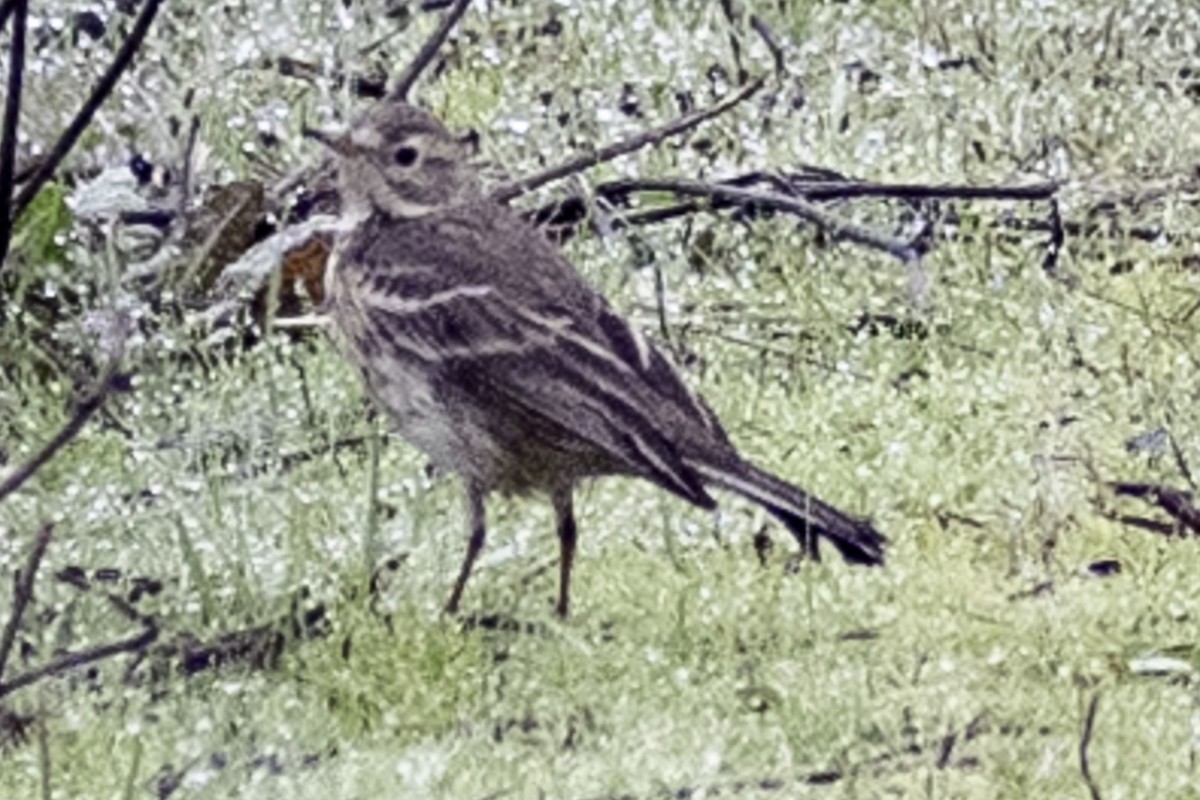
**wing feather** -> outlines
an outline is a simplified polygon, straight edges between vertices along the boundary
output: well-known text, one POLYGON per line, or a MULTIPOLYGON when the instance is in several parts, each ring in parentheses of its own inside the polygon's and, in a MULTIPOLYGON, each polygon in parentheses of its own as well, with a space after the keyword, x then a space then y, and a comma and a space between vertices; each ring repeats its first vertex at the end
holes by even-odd
POLYGON ((686 464, 676 441, 681 418, 691 417, 707 429, 712 425, 713 415, 692 395, 666 360, 592 291, 559 293, 519 292, 502 280, 480 280, 488 270, 489 253, 462 253, 461 244, 448 255, 429 251, 434 241, 421 236, 419 265, 367 270, 353 288, 354 302, 370 322, 364 327, 376 332, 371 344, 399 363, 419 363, 462 391, 477 394, 480 402, 502 401, 527 418, 531 414, 554 424, 561 436, 578 436, 636 474, 643 474, 693 502, 710 507, 714 505, 695 470, 686 464), (460 264, 465 256, 484 264, 466 276, 451 269, 432 270, 420 264, 460 264))

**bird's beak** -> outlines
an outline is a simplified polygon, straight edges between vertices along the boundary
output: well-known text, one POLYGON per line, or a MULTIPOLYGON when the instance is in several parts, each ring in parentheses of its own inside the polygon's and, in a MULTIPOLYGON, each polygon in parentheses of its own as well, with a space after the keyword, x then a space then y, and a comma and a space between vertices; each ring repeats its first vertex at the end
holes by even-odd
POLYGON ((352 154, 353 147, 348 130, 321 129, 305 126, 301 133, 307 138, 314 139, 341 156, 348 156, 352 154))

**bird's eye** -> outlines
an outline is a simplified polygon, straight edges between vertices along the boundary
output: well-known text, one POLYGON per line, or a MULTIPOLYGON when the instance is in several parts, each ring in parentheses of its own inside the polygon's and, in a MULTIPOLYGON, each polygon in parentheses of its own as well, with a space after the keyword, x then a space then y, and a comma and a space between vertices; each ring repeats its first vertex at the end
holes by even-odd
POLYGON ((398 148, 393 154, 393 158, 396 164, 403 167, 409 167, 416 163, 419 154, 416 148, 406 145, 398 148))

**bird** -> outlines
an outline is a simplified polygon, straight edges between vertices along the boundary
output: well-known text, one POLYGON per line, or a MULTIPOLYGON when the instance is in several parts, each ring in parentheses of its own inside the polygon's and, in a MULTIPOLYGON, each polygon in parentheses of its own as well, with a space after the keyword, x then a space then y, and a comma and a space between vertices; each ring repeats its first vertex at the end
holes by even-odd
POLYGON ((386 99, 364 110, 347 127, 304 130, 335 154, 341 211, 324 280, 327 309, 342 349, 359 371, 367 392, 403 438, 423 450, 434 466, 461 478, 468 522, 466 551, 444 612, 457 615, 468 579, 486 540, 485 499, 493 493, 547 495, 553 507, 559 548, 557 615, 567 617, 578 534, 573 495, 580 481, 607 476, 640 477, 701 508, 716 509, 712 489, 729 491, 762 506, 788 529, 812 556, 819 558, 816 537, 827 539, 849 563, 882 565, 888 539, 866 519, 848 514, 742 457, 713 411, 662 352, 590 285, 545 234, 511 208, 487 196, 472 162, 474 148, 429 112, 407 101, 386 99))

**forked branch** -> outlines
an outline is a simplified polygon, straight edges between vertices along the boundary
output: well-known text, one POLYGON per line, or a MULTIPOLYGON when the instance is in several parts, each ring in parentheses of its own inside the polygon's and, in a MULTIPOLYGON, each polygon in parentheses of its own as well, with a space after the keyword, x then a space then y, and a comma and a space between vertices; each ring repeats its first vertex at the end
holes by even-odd
POLYGON ((148 32, 161 4, 161 0, 146 0, 128 37, 124 41, 113 62, 102 76, 83 106, 22 188, 15 200, 13 218, 19 217, 41 189, 53 176, 55 172, 89 125, 95 113, 106 100, 132 62, 148 32))
POLYGON ((538 173, 497 187, 490 195, 499 202, 507 202, 553 181, 579 173, 592 167, 648 146, 658 144, 668 138, 684 133, 721 114, 755 94, 763 85, 763 79, 758 76, 710 107, 686 114, 659 127, 648 130, 601 148, 594 152, 576 156, 562 163, 538 173))
POLYGON ((438 51, 467 9, 472 0, 457 0, 443 18, 431 36, 425 41, 415 57, 403 71, 389 94, 389 99, 402 101, 407 99, 409 93, 421 75, 436 56, 438 51))

